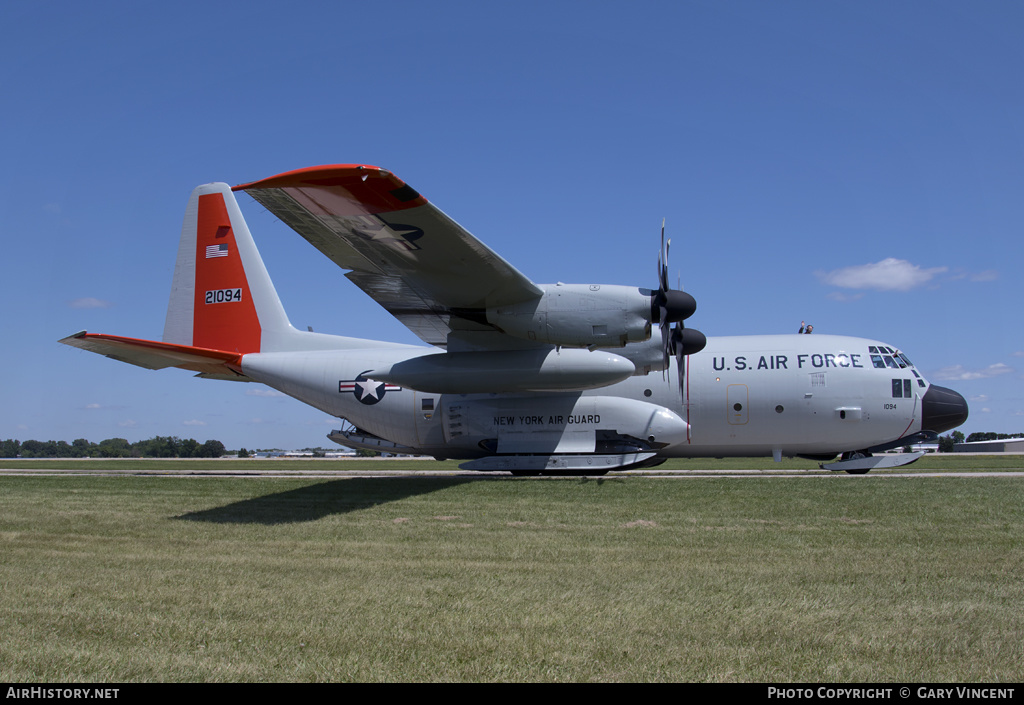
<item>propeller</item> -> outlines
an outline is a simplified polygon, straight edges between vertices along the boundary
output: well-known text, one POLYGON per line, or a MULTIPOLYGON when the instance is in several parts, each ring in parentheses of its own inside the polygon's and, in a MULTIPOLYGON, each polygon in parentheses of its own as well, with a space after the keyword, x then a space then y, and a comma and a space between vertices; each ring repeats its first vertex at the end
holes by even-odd
POLYGON ((676 357, 679 386, 682 394, 685 374, 685 357, 699 352, 706 346, 706 338, 700 331, 683 327, 681 322, 693 315, 696 309, 696 300, 680 288, 670 290, 668 280, 668 256, 671 240, 665 241, 665 222, 663 218, 661 234, 661 247, 658 260, 658 276, 659 288, 652 296, 652 319, 658 322, 662 338, 662 342, 664 369, 668 369, 670 355, 676 357))

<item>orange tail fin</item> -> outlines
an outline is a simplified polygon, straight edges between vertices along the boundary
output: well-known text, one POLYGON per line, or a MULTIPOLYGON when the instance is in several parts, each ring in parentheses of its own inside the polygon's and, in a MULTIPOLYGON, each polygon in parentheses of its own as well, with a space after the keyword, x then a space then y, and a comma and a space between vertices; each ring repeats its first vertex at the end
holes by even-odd
POLYGON ((163 336, 164 342, 244 354, 276 349, 275 339, 294 335, 296 331, 290 324, 231 190, 227 184, 215 183, 198 187, 193 192, 186 211, 163 336))

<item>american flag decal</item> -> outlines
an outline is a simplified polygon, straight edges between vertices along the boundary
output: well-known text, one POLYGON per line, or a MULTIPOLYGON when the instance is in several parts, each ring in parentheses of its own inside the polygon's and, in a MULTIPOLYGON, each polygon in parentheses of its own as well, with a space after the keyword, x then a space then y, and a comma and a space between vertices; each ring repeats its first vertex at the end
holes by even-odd
POLYGON ((221 244, 211 245, 206 247, 206 258, 227 257, 229 253, 227 243, 223 243, 221 244))

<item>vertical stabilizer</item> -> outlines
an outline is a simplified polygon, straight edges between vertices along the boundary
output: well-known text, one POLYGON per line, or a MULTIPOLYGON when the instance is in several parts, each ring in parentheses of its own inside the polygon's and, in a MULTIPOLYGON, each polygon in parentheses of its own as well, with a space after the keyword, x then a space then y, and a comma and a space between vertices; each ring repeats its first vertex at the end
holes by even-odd
POLYGON ((192 193, 185 215, 163 336, 164 342, 239 353, 267 351, 290 347, 285 341, 299 334, 290 324, 232 192, 226 183, 214 183, 197 187, 192 193))

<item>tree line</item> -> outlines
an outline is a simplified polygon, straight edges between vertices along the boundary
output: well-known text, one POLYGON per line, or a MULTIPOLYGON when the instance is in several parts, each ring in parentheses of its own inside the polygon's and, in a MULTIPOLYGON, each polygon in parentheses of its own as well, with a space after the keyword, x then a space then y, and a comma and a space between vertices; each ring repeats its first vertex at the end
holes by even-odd
MULTIPOLYGON (((77 439, 69 443, 65 441, 43 441, 31 440, 21 441, 9 439, 0 442, 0 458, 77 458, 93 457, 98 458, 218 458, 228 453, 224 444, 218 440, 210 440, 200 443, 193 438, 183 439, 173 436, 167 437, 157 436, 152 438, 132 443, 122 438, 113 438, 94 443, 84 439, 77 439)), ((939 438, 939 452, 953 452, 954 445, 959 443, 1024 437, 1024 433, 1008 434, 989 432, 976 432, 965 437, 959 430, 939 438)), ((250 453, 243 448, 237 453, 241 457, 248 457, 250 453)), ((309 450, 325 450, 318 448, 309 450)))
POLYGON ((9 439, 0 442, 0 458, 83 458, 87 457, 112 458, 150 457, 155 458, 217 458, 227 453, 224 444, 218 440, 208 440, 201 443, 192 438, 182 439, 175 436, 165 437, 158 436, 133 443, 123 438, 112 438, 95 443, 79 438, 70 443, 63 441, 43 441, 31 440, 21 441, 9 439))
POLYGON ((955 444, 988 441, 1011 439, 1024 437, 1024 433, 1010 434, 990 432, 975 432, 965 437, 963 433, 959 431, 954 431, 946 436, 940 436, 938 452, 953 452, 955 444))

